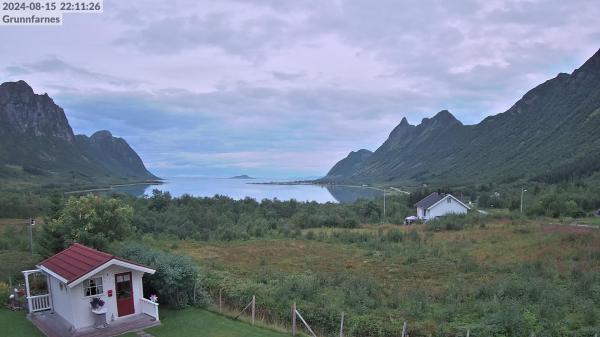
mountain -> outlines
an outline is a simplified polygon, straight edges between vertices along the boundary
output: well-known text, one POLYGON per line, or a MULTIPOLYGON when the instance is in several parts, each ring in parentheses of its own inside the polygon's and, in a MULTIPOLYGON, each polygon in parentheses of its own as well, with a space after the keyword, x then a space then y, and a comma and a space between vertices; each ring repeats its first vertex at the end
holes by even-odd
POLYGON ((424 118, 419 125, 410 125, 404 117, 400 123, 390 134, 388 138, 374 153, 364 160, 354 160, 351 166, 346 164, 350 156, 337 163, 321 182, 395 182, 409 184, 434 183, 441 184, 463 184, 487 182, 509 182, 519 179, 533 179, 552 182, 578 175, 589 174, 600 169, 600 50, 571 74, 562 73, 530 90, 507 111, 487 118, 475 125, 464 125, 445 109, 431 118, 424 118), (335 167, 353 168, 341 171, 335 167))
POLYGON ((141 159, 122 138, 113 137, 108 131, 99 131, 90 137, 74 134, 62 108, 57 105, 47 94, 39 95, 24 81, 0 83, 0 179, 3 183, 22 180, 34 184, 44 183, 59 184, 92 184, 100 182, 121 182, 158 179, 146 169, 141 159))
POLYGON ((243 175, 234 176, 228 179, 256 179, 247 175, 243 174, 243 175))
POLYGON ((362 149, 355 152, 355 151, 350 152, 345 158, 336 163, 334 167, 331 168, 327 175, 330 179, 342 178, 347 175, 351 174, 363 164, 366 160, 370 158, 373 152, 365 149, 362 149))
POLYGON ((113 172, 116 176, 146 179, 157 179, 157 177, 148 172, 142 160, 139 156, 128 144, 123 138, 115 137, 107 130, 103 130, 94 133, 91 137, 80 135, 76 135, 76 142, 86 158, 97 162, 107 170, 113 172))

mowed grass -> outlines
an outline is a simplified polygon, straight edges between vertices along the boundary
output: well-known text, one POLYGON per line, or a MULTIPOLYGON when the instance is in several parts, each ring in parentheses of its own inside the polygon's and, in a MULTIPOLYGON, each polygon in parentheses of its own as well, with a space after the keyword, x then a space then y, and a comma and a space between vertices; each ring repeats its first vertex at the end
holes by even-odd
MULTIPOLYGON (((282 337, 288 335, 276 331, 254 326, 244 322, 234 320, 205 310, 199 309, 170 310, 160 308, 162 326, 149 329, 147 331, 157 337, 194 337, 198 336, 209 337, 282 337)), ((15 312, 4 309, 0 309, 0 336, 7 337, 42 337, 43 335, 26 317, 26 313, 23 311, 15 312)), ((134 333, 129 333, 122 336, 129 337, 133 337, 138 335, 134 333)))
POLYGON ((31 337, 40 336, 44 336, 37 329, 30 321, 26 319, 26 313, 23 311, 11 311, 6 309, 0 308, 0 335, 4 337, 16 337, 33 336, 31 337))
POLYGON ((198 336, 209 337, 282 337, 289 335, 272 330, 258 327, 204 310, 200 309, 191 308, 180 310, 166 310, 161 308, 161 326, 149 329, 146 331, 157 337, 194 337, 198 336))

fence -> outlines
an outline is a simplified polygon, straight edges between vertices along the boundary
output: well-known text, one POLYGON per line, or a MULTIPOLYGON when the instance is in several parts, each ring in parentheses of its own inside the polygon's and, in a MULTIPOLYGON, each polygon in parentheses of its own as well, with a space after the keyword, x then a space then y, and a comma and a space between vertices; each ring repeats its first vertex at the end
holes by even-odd
MULTIPOLYGON (((311 337, 318 337, 325 334, 323 332, 312 328, 307 320, 302 316, 301 312, 294 301, 291 307, 291 315, 290 320, 286 322, 282 322, 270 315, 270 310, 262 308, 262 311, 259 305, 257 308, 257 300, 254 294, 251 299, 241 311, 234 305, 227 303, 223 296, 223 291, 221 288, 217 295, 213 297, 214 308, 221 313, 236 319, 240 319, 246 314, 251 324, 256 325, 257 320, 261 325, 273 327, 273 325, 289 333, 293 336, 298 336, 303 327, 311 337)), ((343 311, 340 317, 339 337, 344 337, 344 327, 346 315, 343 311)), ((405 321, 402 336, 400 337, 407 337, 407 325, 405 321)))
MULTIPOLYGON (((305 320, 295 302, 292 303, 291 310, 291 316, 289 321, 283 322, 278 320, 270 314, 270 310, 257 307, 257 300, 254 294, 250 301, 239 313, 235 305, 231 305, 226 302, 223 296, 223 290, 219 289, 218 296, 214 296, 215 308, 221 313, 230 316, 235 319, 239 319, 245 313, 249 314, 251 324, 255 325, 258 320, 263 326, 276 327, 294 336, 298 336, 302 327, 305 329, 309 336, 314 337, 324 336, 325 333, 311 327, 309 322, 305 320)), ((347 336, 345 333, 345 322, 347 317, 345 312, 341 312, 340 316, 339 337, 347 336)), ((402 331, 400 337, 409 337, 409 327, 406 321, 402 324, 402 331)), ((466 337, 472 337, 470 329, 465 329, 457 336, 463 336, 466 330, 466 337)), ((528 337, 537 337, 534 333, 528 337)), ((599 337, 598 332, 593 337, 599 337)))

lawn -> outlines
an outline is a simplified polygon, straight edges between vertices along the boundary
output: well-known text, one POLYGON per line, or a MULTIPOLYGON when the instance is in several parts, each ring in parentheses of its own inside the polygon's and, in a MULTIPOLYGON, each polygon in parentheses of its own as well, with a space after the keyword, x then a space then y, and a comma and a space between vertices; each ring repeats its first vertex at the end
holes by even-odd
MULTIPOLYGON (((235 321, 231 319, 205 310, 197 309, 187 309, 178 311, 165 309, 161 309, 161 317, 162 325, 148 330, 147 331, 157 337, 169 337, 173 336, 182 337, 190 336, 219 337, 280 337, 288 335, 271 330, 258 327, 254 327, 245 322, 235 321)), ((0 328, 2 337, 43 336, 26 317, 26 312, 15 312, 3 309, 0 309, 0 328)), ((130 333, 123 336, 134 337, 138 335, 130 333)))
POLYGON ((1 336, 7 337, 38 336, 43 336, 34 326, 31 322, 26 319, 26 314, 24 311, 16 312, 4 309, 0 309, 0 329, 2 332, 1 336))
POLYGON ((146 331, 157 337, 179 337, 194 336, 217 337, 281 337, 289 335, 263 328, 251 326, 250 324, 244 322, 238 321, 204 310, 191 308, 177 311, 165 309, 160 310, 162 326, 149 329, 146 331))

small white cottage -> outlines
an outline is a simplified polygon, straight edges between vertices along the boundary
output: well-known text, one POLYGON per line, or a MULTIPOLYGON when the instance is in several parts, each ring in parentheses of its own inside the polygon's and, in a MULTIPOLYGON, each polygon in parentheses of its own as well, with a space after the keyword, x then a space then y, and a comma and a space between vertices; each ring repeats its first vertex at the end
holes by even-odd
POLYGON ((471 208, 457 198, 450 194, 434 192, 416 203, 417 213, 417 218, 427 221, 442 216, 450 214, 466 214, 471 208))
MULTIPOLYGON (((31 318, 35 325, 49 335, 48 330, 57 330, 66 329, 70 335, 86 335, 82 332, 96 328, 119 327, 124 332, 141 324, 152 322, 158 322, 158 304, 143 297, 142 277, 145 273, 154 274, 155 270, 140 264, 78 244, 74 245, 39 263, 36 270, 24 271, 28 306, 31 318), (41 273, 46 276, 48 293, 44 295, 31 296, 29 276, 35 273, 41 273), (90 302, 95 298, 105 303, 101 306, 93 310, 90 302), (101 323, 97 323, 100 317, 101 323)), ((53 331, 62 335, 66 332, 53 331)))

